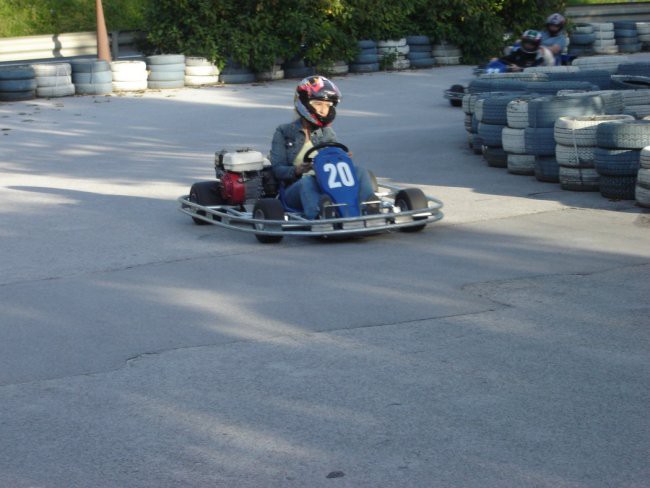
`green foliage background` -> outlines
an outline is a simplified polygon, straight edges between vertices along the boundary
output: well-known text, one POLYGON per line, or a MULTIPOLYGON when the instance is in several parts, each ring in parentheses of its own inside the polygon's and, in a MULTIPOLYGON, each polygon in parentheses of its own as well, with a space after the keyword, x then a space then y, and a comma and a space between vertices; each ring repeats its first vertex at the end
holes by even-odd
MULTIPOLYGON (((138 29, 147 32, 148 51, 204 56, 222 64, 229 58, 257 70, 267 69, 279 58, 304 57, 307 61, 324 66, 336 60, 351 60, 356 53, 356 39, 395 39, 411 34, 427 34, 436 42, 444 40, 457 44, 462 48, 465 61, 476 61, 497 53, 504 44, 504 34, 509 31, 517 33, 527 28, 541 28, 547 14, 565 9, 563 0, 240 0, 103 0, 108 30, 138 29)), ((95 30, 95 0, 0 0, 0 37, 95 30)))

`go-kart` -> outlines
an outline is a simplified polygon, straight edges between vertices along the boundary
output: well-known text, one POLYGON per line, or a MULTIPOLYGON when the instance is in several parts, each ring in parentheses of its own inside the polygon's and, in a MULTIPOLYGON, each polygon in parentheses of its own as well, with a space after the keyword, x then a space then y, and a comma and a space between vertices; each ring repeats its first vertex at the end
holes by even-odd
POLYGON ((304 156, 304 162, 311 162, 318 183, 323 194, 320 200, 320 213, 317 219, 308 219, 302 212, 287 205, 284 186, 277 184, 268 161, 260 152, 247 149, 234 152, 220 151, 215 158, 216 180, 197 182, 192 185, 189 195, 179 197, 180 211, 190 216, 197 225, 211 224, 254 234, 261 243, 278 243, 284 236, 339 237, 359 236, 393 231, 414 232, 420 231, 427 225, 443 218, 441 201, 426 195, 418 188, 403 188, 379 182, 370 173, 375 195, 371 200, 361 201, 359 197, 359 185, 354 164, 348 155, 348 147, 338 143, 325 143, 313 147, 304 156))

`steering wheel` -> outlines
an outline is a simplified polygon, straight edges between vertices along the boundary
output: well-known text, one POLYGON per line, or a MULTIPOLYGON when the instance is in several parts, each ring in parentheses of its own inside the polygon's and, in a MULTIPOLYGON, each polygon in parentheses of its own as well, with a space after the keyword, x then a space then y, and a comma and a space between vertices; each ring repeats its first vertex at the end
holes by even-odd
POLYGON ((303 158, 303 162, 311 162, 314 158, 310 157, 313 152, 317 151, 326 147, 337 147, 348 153, 349 151, 348 147, 340 143, 336 142, 328 142, 324 143, 318 144, 317 145, 309 149, 305 154, 303 158))

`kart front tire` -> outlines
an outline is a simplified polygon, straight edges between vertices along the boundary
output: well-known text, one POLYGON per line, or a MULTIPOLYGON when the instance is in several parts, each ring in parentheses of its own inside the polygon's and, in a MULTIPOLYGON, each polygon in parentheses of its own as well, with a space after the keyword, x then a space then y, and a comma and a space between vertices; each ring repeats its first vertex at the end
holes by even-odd
MULTIPOLYGON (((253 219, 274 220, 283 220, 285 215, 284 209, 281 202, 279 200, 271 198, 258 199, 253 210, 253 219)), ((255 236, 260 243, 266 244, 279 243, 283 238, 283 236, 272 236, 260 234, 255 234, 255 236)), ((262 230, 265 226, 262 224, 256 224, 256 228, 262 230)))
MULTIPOLYGON (((401 210, 408 211, 416 209, 427 208, 428 204, 427 199, 423 192, 418 188, 407 188, 398 192, 395 198, 395 205, 401 209, 401 210)), ((406 227, 399 229, 403 232, 410 232, 408 233, 419 232, 425 228, 426 224, 421 224, 421 225, 409 227, 406 227)), ((419 220, 426 219, 426 217, 414 217, 414 220, 419 220)))
MULTIPOLYGON (((193 184, 190 190, 189 200, 202 206, 214 206, 224 204, 223 199, 221 195, 219 183, 216 181, 206 181, 193 184)), ((206 225, 209 223, 196 217, 192 217, 193 221, 198 225, 206 225)), ((205 211, 197 211, 196 213, 203 216, 207 216, 205 211)))

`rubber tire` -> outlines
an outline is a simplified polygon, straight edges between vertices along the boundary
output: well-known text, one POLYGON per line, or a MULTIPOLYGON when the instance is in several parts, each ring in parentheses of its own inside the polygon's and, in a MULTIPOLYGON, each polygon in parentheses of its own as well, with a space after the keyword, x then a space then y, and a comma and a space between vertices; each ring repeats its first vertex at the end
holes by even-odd
POLYGON ((215 66, 208 59, 201 57, 186 57, 185 59, 185 63, 186 67, 196 67, 215 66))
POLYGON ((616 200, 635 200, 636 176, 601 176, 600 179, 600 192, 603 197, 616 200))
POLYGON ((560 166, 574 168, 594 168, 594 146, 578 146, 558 144, 556 146, 555 155, 560 166))
POLYGON ((507 168, 509 173, 516 175, 532 176, 535 174, 534 167, 535 160, 535 156, 523 154, 524 155, 507 154, 507 168))
POLYGON ((160 82, 169 81, 179 81, 184 80, 185 76, 184 70, 180 71, 151 71, 148 76, 148 81, 160 82))
POLYGON ((7 102, 14 102, 31 100, 36 97, 35 90, 27 90, 29 91, 9 92, 0 92, 0 101, 7 102))
POLYGON ((34 90, 37 88, 37 82, 35 78, 29 79, 7 80, 0 80, 0 92, 18 92, 34 90))
POLYGON ((492 147, 484 145, 482 149, 483 158, 487 163, 488 167, 503 168, 507 168, 507 153, 500 147, 492 147))
POLYGON ((598 146, 605 148, 636 149, 641 149, 650 145, 650 120, 631 120, 618 123, 611 123, 601 124, 598 126, 596 135, 598 146))
POLYGON ((113 87, 112 83, 106 83, 104 84, 75 84, 75 93, 78 95, 105 95, 113 93, 113 87))
POLYGON ((379 63, 361 64, 355 63, 351 63, 348 70, 352 73, 368 73, 375 72, 379 71, 380 66, 379 63))
POLYGON ((428 58, 414 59, 410 60, 410 64, 412 68, 417 68, 424 69, 431 68, 435 66, 435 59, 430 57, 428 58))
POLYGON ((377 54, 361 54, 356 57, 354 61, 355 63, 362 64, 376 63, 379 59, 379 55, 377 54))
POLYGON ((122 92, 143 91, 147 89, 148 85, 146 79, 139 81, 123 82, 119 82, 113 81, 112 86, 114 92, 122 92))
POLYGON ((168 81, 147 81, 147 88, 155 90, 168 89, 177 89, 184 88, 185 84, 184 77, 178 80, 168 81))
POLYGON ((635 192, 635 198, 637 205, 646 208, 650 208, 650 189, 645 188, 639 185, 636 185, 635 192))
MULTIPOLYGON (((418 188, 407 188, 397 192, 395 199, 395 205, 404 210, 412 210, 420 208, 428 208, 428 202, 426 197, 422 191, 418 188)), ((421 231, 425 228, 426 224, 416 226, 401 228, 400 231, 408 233, 412 233, 421 231)), ((414 220, 422 219, 426 219, 426 217, 414 217, 414 220)))
POLYGON ((110 67, 110 71, 117 72, 142 73, 147 71, 147 64, 143 61, 136 61, 115 61, 111 63, 110 67))
POLYGON ((559 172, 559 180, 561 188, 568 191, 579 191, 590 192, 599 191, 599 174, 592 168, 568 168, 560 165, 559 172))
POLYGON ((75 86, 72 84, 68 84, 66 85, 53 86, 45 87, 41 87, 37 88, 36 93, 37 97, 46 98, 52 98, 72 96, 75 95, 75 86))
POLYGON ((222 72, 220 76, 220 81, 226 84, 244 84, 251 83, 255 82, 255 74, 251 72, 243 74, 231 74, 222 72))
MULTIPOLYGON (((257 219, 258 218, 269 220, 284 220, 285 212, 281 202, 277 199, 269 198, 264 198, 256 201, 253 211, 253 217, 257 219)), ((267 244, 279 243, 283 238, 283 236, 271 236, 255 234, 255 236, 260 243, 267 244)))
POLYGON ((0 66, 0 80, 17 80, 30 79, 35 78, 35 71, 31 66, 27 65, 22 65, 18 66, 0 66))
POLYGON ((410 36, 407 36, 406 39, 407 43, 412 46, 415 45, 430 45, 430 39, 428 36, 420 35, 414 35, 410 36))
POLYGON ((186 68, 185 63, 178 63, 174 64, 167 64, 151 65, 147 65, 147 70, 153 73, 174 72, 184 72, 186 68))
POLYGON ((482 140, 484 145, 495 147, 502 147, 502 130, 507 126, 502 125, 479 123, 478 128, 478 133, 482 140))
POLYGON ((154 65, 184 64, 185 66, 185 56, 181 54, 164 54, 160 55, 155 55, 146 57, 147 64, 154 65))
MULTIPOLYGON (((219 181, 205 181, 194 183, 191 187, 189 195, 189 200, 203 206, 214 206, 223 204, 224 202, 221 194, 219 181)), ((195 217, 191 217, 196 225, 208 225, 209 223, 195 217)), ((206 213, 202 211, 195 212, 200 215, 206 215, 206 213)))
POLYGON ((99 84, 110 83, 114 80, 112 71, 100 71, 102 72, 84 73, 76 73, 72 74, 72 83, 77 84, 99 84))
POLYGON ((556 120, 554 128, 554 137, 557 143, 569 146, 589 147, 597 145, 597 132, 598 126, 604 123, 620 123, 624 121, 634 120, 632 116, 619 114, 617 115, 603 115, 568 117, 561 116, 556 120))
POLYGON ((539 181, 543 182, 558 183, 559 181, 559 165, 554 157, 535 157, 534 170, 535 178, 539 181))
POLYGON ((530 127, 525 129, 524 128, 525 146, 525 153, 537 156, 555 156, 555 149, 554 128, 534 128, 530 127))
POLYGON ((357 42, 357 45, 360 49, 375 48, 377 47, 377 43, 375 41, 369 40, 361 40, 357 42))
POLYGON ((111 65, 107 61, 99 60, 73 60, 69 63, 71 64, 72 73, 86 73, 107 71, 111 71, 111 65))
POLYGON ((572 116, 605 115, 604 102, 601 96, 597 95, 593 97, 569 98, 553 97, 542 98, 531 100, 528 105, 528 121, 529 127, 538 128, 553 128, 557 118, 563 116, 572 116))
POLYGON ((31 65, 34 70, 36 77, 51 77, 66 76, 70 76, 72 71, 70 63, 46 63, 42 64, 35 64, 31 65))
POLYGON ((53 87, 67 85, 72 84, 72 77, 69 75, 61 75, 59 76, 40 76, 36 77, 37 84, 37 88, 49 87, 53 87))
POLYGON ((216 74, 215 76, 185 76, 184 78, 185 86, 192 87, 212 85, 215 85, 219 83, 219 78, 216 74))
POLYGON ((637 175, 640 165, 640 150, 630 149, 607 149, 598 147, 594 149, 594 165, 599 174, 606 176, 633 176, 637 175))
POLYGON ((213 65, 195 66, 189 66, 189 65, 185 67, 184 74, 187 76, 212 76, 219 75, 219 71, 217 67, 213 65))
POLYGON ((525 145, 525 129, 519 129, 508 127, 504 127, 502 131, 502 144, 504 151, 510 154, 526 154, 525 145))

